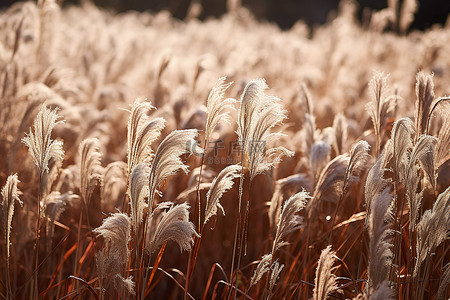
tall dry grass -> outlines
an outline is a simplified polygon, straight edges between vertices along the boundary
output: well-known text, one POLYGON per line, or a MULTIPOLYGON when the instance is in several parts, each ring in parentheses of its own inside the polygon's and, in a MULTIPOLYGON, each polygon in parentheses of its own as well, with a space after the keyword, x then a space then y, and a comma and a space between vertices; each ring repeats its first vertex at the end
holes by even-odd
POLYGON ((130 298, 181 299, 445 299, 449 298, 450 164, 449 81, 449 25, 433 27, 424 32, 407 31, 418 5, 415 1, 388 1, 388 8, 367 14, 361 23, 355 20, 356 8, 351 1, 342 1, 339 13, 325 25, 311 28, 299 21, 291 30, 281 31, 273 24, 256 21, 238 1, 229 1, 229 13, 220 18, 201 22, 192 16, 186 21, 175 20, 164 11, 156 14, 130 12, 118 15, 100 10, 88 2, 80 6, 59 7, 56 0, 17 3, 0 13, 0 172, 1 198, 0 297, 7 299, 123 299, 130 298))

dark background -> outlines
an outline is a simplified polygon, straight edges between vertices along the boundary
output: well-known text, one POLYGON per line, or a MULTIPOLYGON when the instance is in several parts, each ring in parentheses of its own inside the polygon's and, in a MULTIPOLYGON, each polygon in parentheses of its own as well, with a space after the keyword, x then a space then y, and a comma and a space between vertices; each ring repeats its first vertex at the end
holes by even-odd
MULTIPOLYGON (((242 0, 243 5, 251 10, 258 19, 264 19, 275 22, 283 29, 290 28, 296 21, 301 19, 310 25, 325 23, 330 13, 335 12, 339 4, 339 0, 242 0)), ((149 11, 159 11, 165 9, 169 10, 174 16, 181 19, 185 18, 187 12, 190 5, 191 1, 197 1, 201 2, 203 9, 200 19, 205 19, 209 17, 218 17, 226 12, 226 0, 92 0, 97 5, 111 9, 117 12, 122 12, 128 10, 149 11)), ((419 5, 419 9, 416 14, 414 22, 411 27, 415 29, 425 29, 436 23, 444 24, 450 12, 450 0, 422 0, 419 5)), ((363 13, 363 8, 380 9, 387 7, 387 0, 357 0, 359 7, 358 12, 360 19, 363 13)), ((16 1, 10 0, 0 0, 0 8, 8 6, 16 1)), ((80 2, 75 0, 66 0, 63 4, 74 3, 80 2)))

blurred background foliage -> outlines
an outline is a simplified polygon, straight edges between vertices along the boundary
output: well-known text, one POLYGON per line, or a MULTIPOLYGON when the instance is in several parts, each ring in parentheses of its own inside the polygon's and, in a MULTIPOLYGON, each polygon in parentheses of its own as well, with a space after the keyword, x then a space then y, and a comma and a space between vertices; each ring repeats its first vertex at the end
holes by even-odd
MULTIPOLYGON (((339 5, 340 0, 241 0, 243 6, 247 7, 258 19, 275 22, 283 29, 287 29, 294 25, 297 21, 301 20, 310 25, 321 24, 325 23, 329 18, 334 16, 339 5)), ((130 10, 145 11, 151 11, 155 12, 163 10, 168 10, 174 16, 180 19, 184 19, 187 15, 190 8, 193 4, 200 4, 201 10, 198 10, 198 18, 202 20, 211 17, 218 17, 227 12, 227 0, 90 0, 99 6, 118 12, 122 12, 130 10)), ((423 30, 436 23, 444 24, 446 21, 450 12, 450 0, 423 0, 419 2, 419 9, 415 16, 411 29, 418 29, 423 30)), ((358 16, 363 24, 371 10, 378 10, 387 7, 387 0, 357 0, 358 6, 358 16)), ((6 7, 17 1, 9 0, 0 0, 0 7, 6 7)), ((76 4, 83 0, 64 0, 64 5, 76 4)))

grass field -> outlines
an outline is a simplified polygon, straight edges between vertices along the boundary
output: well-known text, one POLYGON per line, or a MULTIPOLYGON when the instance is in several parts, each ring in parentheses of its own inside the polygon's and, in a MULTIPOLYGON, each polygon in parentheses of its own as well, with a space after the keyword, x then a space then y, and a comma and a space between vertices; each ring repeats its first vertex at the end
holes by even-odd
POLYGON ((87 3, 62 9, 52 0, 17 3, 0 14, 0 183, 1 189, 0 297, 7 299, 343 299, 449 299, 450 272, 450 97, 450 24, 433 27, 423 32, 407 31, 416 11, 415 1, 389 1, 389 7, 357 21, 353 2, 342 1, 338 15, 326 24, 312 28, 300 22, 283 32, 276 25, 255 20, 250 12, 234 1, 229 1, 229 12, 219 19, 196 20, 197 1, 185 21, 175 20, 167 12, 114 14, 87 3))

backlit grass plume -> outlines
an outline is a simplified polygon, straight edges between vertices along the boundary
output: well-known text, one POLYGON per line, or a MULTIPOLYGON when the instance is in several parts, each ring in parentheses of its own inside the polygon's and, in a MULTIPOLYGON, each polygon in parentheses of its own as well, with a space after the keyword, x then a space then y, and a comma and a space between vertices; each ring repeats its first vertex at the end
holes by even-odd
POLYGON ((384 73, 380 72, 376 72, 373 76, 369 83, 369 89, 371 101, 367 104, 366 108, 370 115, 373 123, 376 142, 375 149, 375 156, 379 155, 381 148, 382 136, 386 121, 386 120, 393 108, 392 101, 391 103, 390 98, 385 96, 386 91, 387 87, 387 77, 384 73))
POLYGON ((417 244, 416 242, 417 260, 414 269, 414 276, 418 275, 419 269, 425 260, 429 258, 430 253, 445 240, 449 238, 450 228, 450 186, 445 191, 440 194, 434 204, 432 209, 425 211, 421 219, 416 228, 417 234, 417 244))
POLYGON ((212 133, 220 121, 224 121, 230 123, 231 119, 228 113, 224 112, 225 110, 233 108, 233 104, 237 101, 232 98, 228 98, 224 99, 224 95, 226 91, 234 82, 226 83, 225 84, 226 76, 220 78, 210 92, 208 97, 207 104, 207 118, 205 128, 205 141, 209 140, 212 133))
POLYGON ((303 218, 297 215, 297 212, 304 208, 307 202, 311 197, 307 192, 303 191, 296 194, 291 197, 284 203, 283 208, 281 212, 277 226, 277 231, 273 242, 272 253, 273 254, 279 249, 284 246, 290 244, 283 240, 286 236, 288 234, 301 228, 303 218))
POLYGON ((149 163, 150 162, 152 150, 150 146, 160 135, 165 125, 165 120, 162 118, 157 118, 150 120, 147 114, 153 109, 156 109, 149 102, 136 100, 131 107, 130 117, 128 121, 127 140, 128 145, 127 149, 128 165, 128 174, 130 174, 135 166, 141 162, 149 163))
POLYGON ((101 160, 100 145, 100 141, 96 138, 89 138, 83 140, 80 144, 79 148, 80 180, 80 189, 83 201, 87 204, 89 203, 92 193, 95 187, 101 180, 102 174, 101 160))
POLYGON ((239 177, 239 172, 241 168, 239 165, 230 165, 222 170, 214 180, 212 181, 210 189, 207 193, 206 198, 205 217, 204 224, 206 224, 211 217, 217 214, 217 209, 220 208, 224 216, 225 212, 219 201, 222 196, 227 190, 231 189, 234 183, 233 179, 239 177))
POLYGON ((6 281, 7 298, 12 297, 11 293, 10 278, 10 257, 11 235, 11 230, 12 220, 14 213, 14 207, 16 200, 23 207, 23 202, 19 199, 20 192, 16 185, 20 182, 16 173, 8 176, 5 186, 1 189, 2 200, 1 204, 2 212, 2 225, 4 232, 5 236, 6 250, 6 265, 5 269, 6 277, 6 281))
POLYGON ((197 138, 198 133, 196 129, 189 129, 185 130, 176 130, 172 132, 162 141, 157 150, 151 163, 149 178, 149 207, 151 207, 153 198, 157 190, 157 189, 166 178, 177 173, 180 169, 187 173, 189 168, 183 162, 180 157, 183 154, 193 154, 200 155, 203 153, 203 149, 197 146, 197 142, 193 139, 197 138))
POLYGON ((105 244, 104 248, 100 252, 96 254, 96 259, 99 276, 101 292, 104 293, 104 288, 112 287, 119 292, 119 295, 123 295, 125 291, 134 295, 134 284, 132 281, 132 277, 124 278, 126 266, 128 262, 130 252, 128 248, 128 244, 131 238, 131 224, 130 219, 125 213, 116 213, 103 220, 103 222, 101 226, 93 230, 93 232, 103 237, 105 244))
POLYGON ((328 295, 338 290, 338 286, 337 282, 336 277, 332 272, 338 268, 338 266, 333 266, 335 262, 336 258, 336 253, 331 250, 331 245, 330 245, 322 251, 318 263, 316 270, 315 285, 313 293, 313 300, 324 300, 328 298, 328 295))
POLYGON ((52 131, 55 125, 64 121, 58 120, 61 117, 57 114, 57 110, 48 109, 44 104, 38 113, 34 122, 34 131, 31 130, 21 141, 29 148, 29 152, 32 157, 34 162, 38 168, 41 176, 46 172, 48 172, 48 164, 50 159, 62 160, 64 156, 64 152, 62 147, 63 143, 61 141, 53 140, 51 138, 52 131))
MULTIPOLYGON (((163 202, 158 205, 152 214, 151 218, 155 217, 157 210, 168 210, 164 211, 162 217, 157 224, 157 228, 150 228, 149 237, 147 241, 145 249, 150 254, 152 253, 165 242, 170 240, 176 242, 179 246, 181 251, 190 251, 194 242, 193 237, 198 235, 193 224, 189 220, 189 205, 186 203, 175 205, 167 202, 163 202)), ((154 223, 152 219, 150 222, 154 223)))
POLYGON ((128 193, 130 199, 131 213, 131 218, 133 222, 134 231, 137 232, 140 224, 143 221, 144 209, 146 206, 145 199, 148 195, 148 178, 149 168, 144 163, 140 163, 134 167, 129 177, 129 185, 130 189, 128 193))
POLYGON ((370 200, 372 201, 368 224, 369 238, 369 256, 368 279, 368 287, 366 292, 368 296, 376 291, 381 285, 389 279, 389 271, 391 267, 393 254, 391 249, 393 244, 390 242, 391 229, 389 229, 393 216, 391 204, 393 198, 389 188, 385 188, 377 198, 370 200))

